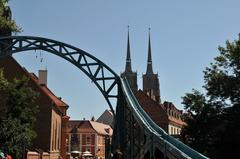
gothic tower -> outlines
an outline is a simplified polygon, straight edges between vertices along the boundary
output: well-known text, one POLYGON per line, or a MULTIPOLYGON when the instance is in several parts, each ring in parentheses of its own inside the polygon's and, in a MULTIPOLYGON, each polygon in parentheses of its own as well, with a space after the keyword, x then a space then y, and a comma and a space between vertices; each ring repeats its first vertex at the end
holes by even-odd
POLYGON ((129 26, 128 28, 128 32, 127 47, 127 52, 126 61, 125 70, 121 75, 121 77, 126 77, 128 81, 133 92, 136 92, 138 90, 137 79, 137 72, 133 72, 131 66, 131 57, 130 48, 129 33, 129 26))
POLYGON ((149 37, 148 48, 148 52, 147 67, 146 74, 143 75, 143 91, 147 94, 154 100, 160 103, 161 103, 160 95, 160 91, 159 84, 158 74, 154 74, 153 72, 152 61, 151 49, 150 32, 150 27, 149 29, 149 37))

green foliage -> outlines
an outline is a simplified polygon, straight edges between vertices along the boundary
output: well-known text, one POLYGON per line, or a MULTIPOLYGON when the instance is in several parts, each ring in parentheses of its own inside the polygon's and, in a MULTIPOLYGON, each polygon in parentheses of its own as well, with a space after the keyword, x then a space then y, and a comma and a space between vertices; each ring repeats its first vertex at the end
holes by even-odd
POLYGON ((21 28, 17 26, 15 21, 11 19, 11 13, 10 9, 7 5, 8 0, 0 0, 0 35, 5 35, 9 33, 7 32, 21 32, 21 28))
POLYGON ((207 67, 204 72, 204 81, 205 83, 203 87, 206 89, 206 94, 202 94, 198 91, 194 90, 190 93, 187 93, 183 98, 183 103, 187 114, 185 115, 187 126, 185 126, 182 132, 183 141, 185 142, 200 152, 205 154, 211 158, 231 158, 230 156, 238 155, 238 153, 240 146, 240 38, 239 38, 233 42, 226 41, 226 47, 219 47, 220 55, 215 58, 214 63, 210 63, 210 67, 207 67))
POLYGON ((14 156, 16 158, 21 158, 23 154, 23 148, 31 145, 31 141, 37 136, 33 129, 36 119, 36 115, 38 111, 38 106, 36 106, 35 102, 37 95, 27 84, 28 80, 25 78, 19 80, 15 79, 11 82, 7 80, 3 77, 3 72, 4 71, 0 70, 0 107, 1 111, 0 126, 0 149, 4 149, 14 156))

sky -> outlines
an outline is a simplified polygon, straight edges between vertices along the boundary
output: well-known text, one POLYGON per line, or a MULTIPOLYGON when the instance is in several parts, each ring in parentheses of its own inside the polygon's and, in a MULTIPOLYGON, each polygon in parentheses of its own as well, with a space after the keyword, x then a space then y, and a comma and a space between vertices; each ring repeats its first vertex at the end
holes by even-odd
MULTIPOLYGON (((142 74, 146 73, 148 41, 148 28, 151 27, 151 39, 153 66, 154 73, 158 73, 160 82, 161 100, 171 102, 179 109, 183 109, 182 101, 181 97, 194 88, 204 92, 202 87, 204 83, 202 71, 208 66, 219 53, 218 46, 225 46, 226 40, 234 41, 240 32, 239 8, 240 4, 240 0, 203 0, 199 1, 193 0, 130 0, 121 0, 121 1, 109 0, 11 0, 9 4, 11 8, 13 18, 23 31, 16 35, 24 35, 44 37, 67 43, 77 47, 91 54, 101 60, 111 68, 118 74, 124 71, 127 47, 127 26, 129 25, 132 65, 133 70, 138 72, 138 87, 142 90, 142 74)), ((104 110, 109 108, 105 100, 100 92, 87 76, 74 66, 65 60, 58 57, 47 52, 39 51, 30 51, 18 53, 14 55, 18 62, 30 72, 37 74, 38 70, 47 68, 48 72, 48 86, 57 96, 61 97, 69 106, 68 115, 73 119, 89 119, 93 116, 97 119, 104 110)))

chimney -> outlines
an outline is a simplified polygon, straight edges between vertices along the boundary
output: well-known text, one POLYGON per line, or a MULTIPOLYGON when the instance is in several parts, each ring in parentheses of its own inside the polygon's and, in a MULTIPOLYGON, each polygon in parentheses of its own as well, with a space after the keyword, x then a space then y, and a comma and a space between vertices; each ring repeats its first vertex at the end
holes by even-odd
POLYGON ((47 70, 39 70, 39 84, 42 85, 47 85, 47 70))

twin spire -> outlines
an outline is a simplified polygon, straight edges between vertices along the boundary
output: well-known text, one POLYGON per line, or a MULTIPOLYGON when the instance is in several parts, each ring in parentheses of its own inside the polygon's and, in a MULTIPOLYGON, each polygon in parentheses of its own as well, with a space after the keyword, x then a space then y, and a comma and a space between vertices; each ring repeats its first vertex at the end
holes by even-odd
MULTIPOLYGON (((153 74, 152 62, 151 47, 150 34, 150 30, 151 30, 149 27, 149 37, 148 48, 148 52, 147 67, 146 74, 153 74)), ((131 61, 130 45, 129 34, 129 25, 128 28, 128 33, 127 48, 127 54, 126 61, 125 72, 130 72, 128 73, 132 72, 131 61)))
POLYGON ((128 73, 132 72, 131 64, 131 60, 130 47, 129 32, 129 25, 128 27, 128 33, 127 48, 127 52, 126 63, 125 72, 129 72, 128 73))
MULTIPOLYGON (((148 50, 147 65, 146 74, 143 74, 142 79, 143 77, 143 91, 152 99, 160 103, 161 103, 160 94, 160 86, 158 76, 158 74, 154 74, 153 72, 152 61, 151 48, 151 44, 150 29, 149 27, 149 31, 148 50)), ((126 77, 128 81, 133 92, 135 93, 138 91, 137 78, 137 72, 133 72, 131 66, 131 54, 130 49, 129 30, 129 25, 128 27, 128 31, 127 50, 126 65, 125 70, 126 71, 121 74, 121 77, 126 77)))
POLYGON ((149 30, 149 37, 148 48, 148 52, 147 67, 146 74, 153 74, 152 62, 151 49, 150 33, 150 27, 149 30))

